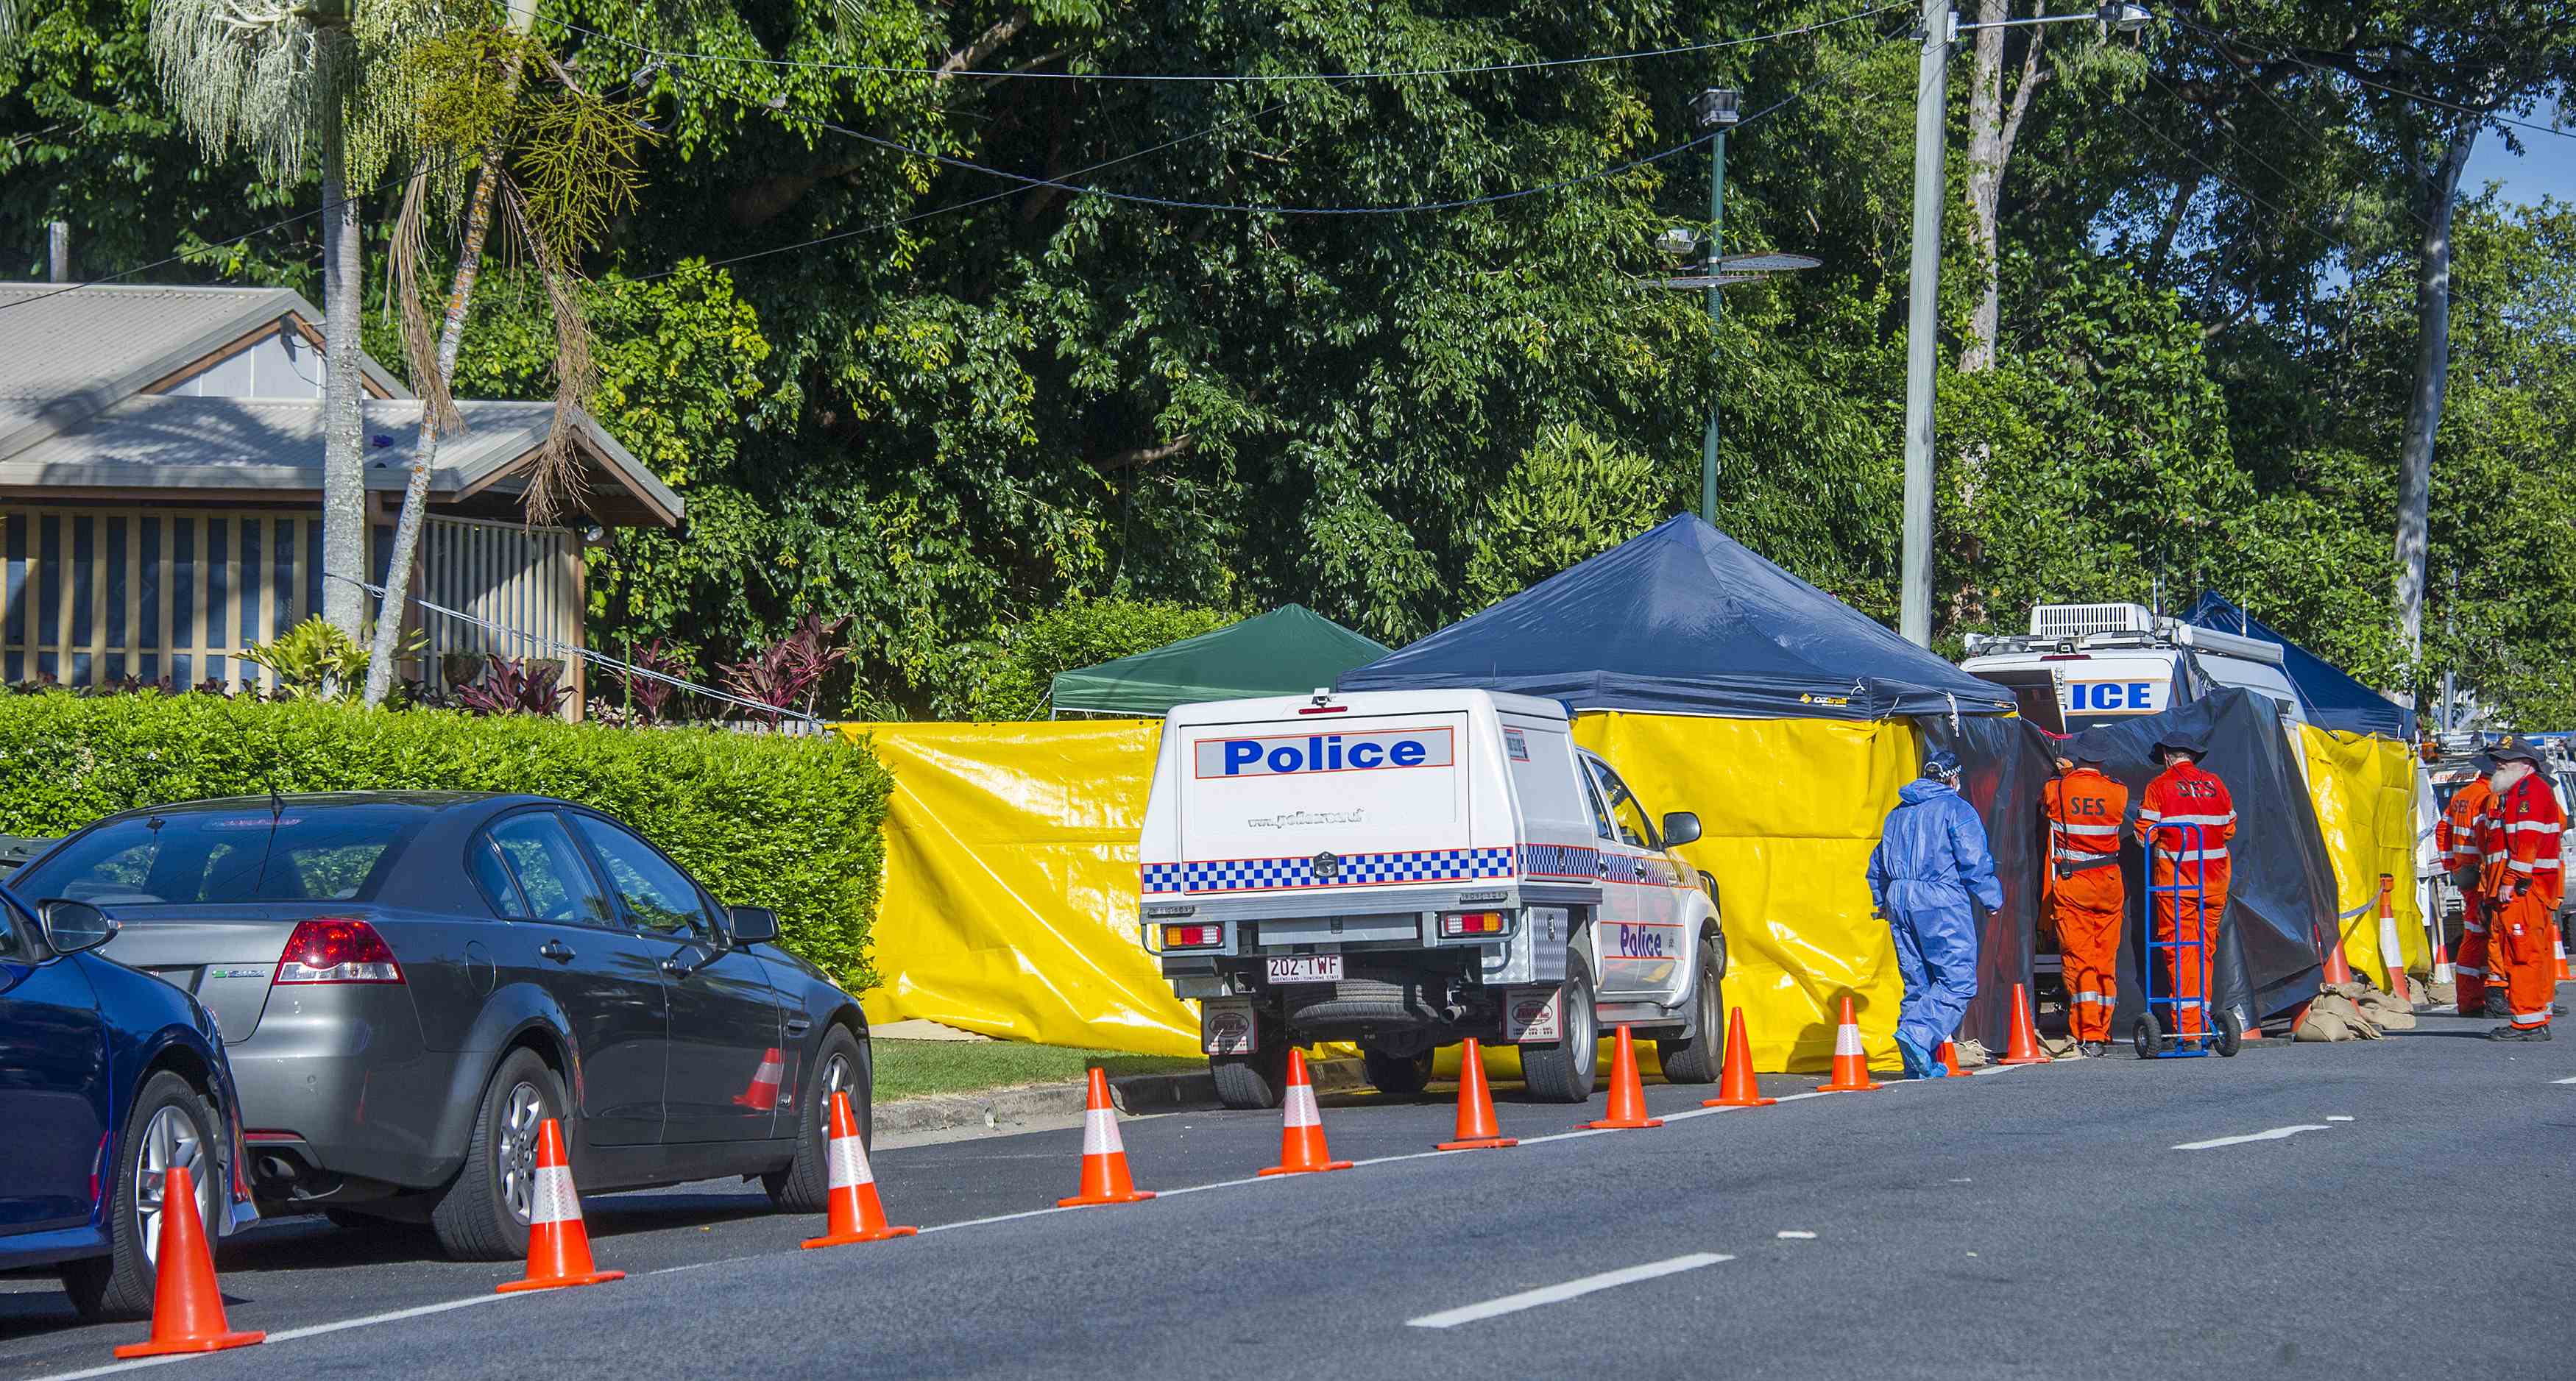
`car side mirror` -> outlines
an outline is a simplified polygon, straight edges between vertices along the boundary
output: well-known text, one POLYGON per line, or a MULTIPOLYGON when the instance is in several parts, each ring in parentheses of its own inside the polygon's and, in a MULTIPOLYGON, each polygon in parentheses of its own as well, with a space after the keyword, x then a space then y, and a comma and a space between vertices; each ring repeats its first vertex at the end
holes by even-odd
POLYGON ((90 903, 68 899, 52 899, 39 903, 38 910, 47 945, 56 955, 67 955, 98 948, 108 943, 119 933, 121 924, 90 903))
POLYGON ((1702 836, 1701 822, 1695 813, 1686 811, 1666 813, 1662 819, 1661 830, 1664 846, 1668 848, 1679 847, 1699 840, 1702 836))
POLYGON ((726 936, 733 943, 739 945, 776 941, 779 934, 778 918, 772 909, 756 906, 739 905, 726 908, 725 927, 726 936))

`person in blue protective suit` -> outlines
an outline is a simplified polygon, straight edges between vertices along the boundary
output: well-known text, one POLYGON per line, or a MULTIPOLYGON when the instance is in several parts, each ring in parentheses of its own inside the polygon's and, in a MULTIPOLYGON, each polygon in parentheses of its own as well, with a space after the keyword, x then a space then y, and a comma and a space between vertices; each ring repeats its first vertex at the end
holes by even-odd
POLYGON ((1994 910, 2003 905, 2001 892, 1983 823, 1956 788, 1962 767, 1955 753, 1939 749, 1929 755, 1920 778, 1901 788, 1899 805, 1889 814, 1868 866, 1868 881, 1877 910, 1892 929, 1905 991, 1896 1036, 1908 1077, 1943 1077, 1945 1072, 1933 1054, 1952 1035, 1977 991, 1978 925, 1971 898, 1994 910))

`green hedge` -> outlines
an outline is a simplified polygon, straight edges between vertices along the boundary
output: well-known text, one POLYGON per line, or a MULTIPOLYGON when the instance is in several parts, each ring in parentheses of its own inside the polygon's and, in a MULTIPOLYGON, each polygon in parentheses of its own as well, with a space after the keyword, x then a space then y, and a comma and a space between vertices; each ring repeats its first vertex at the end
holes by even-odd
POLYGON ((590 805, 628 821, 689 868, 723 901, 771 906, 781 917, 784 942, 855 993, 876 982, 867 951, 884 861, 880 834, 891 778, 867 750, 835 736, 792 738, 700 729, 622 730, 523 716, 481 718, 450 711, 375 712, 323 702, 263 702, 205 694, 81 696, 53 693, 0 695, 0 833, 53 838, 125 809, 195 799, 283 792, 388 789, 443 789, 544 794, 590 805))

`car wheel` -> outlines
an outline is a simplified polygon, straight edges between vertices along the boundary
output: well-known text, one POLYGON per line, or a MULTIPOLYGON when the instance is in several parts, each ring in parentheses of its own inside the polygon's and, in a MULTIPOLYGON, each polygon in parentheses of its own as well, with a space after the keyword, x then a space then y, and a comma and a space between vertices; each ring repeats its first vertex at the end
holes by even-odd
POLYGON ((112 1248, 109 1256, 68 1263, 61 1272, 63 1283, 79 1316, 87 1320, 137 1319, 149 1316, 155 1299, 157 1251, 165 1206, 163 1191, 168 1169, 185 1166, 195 1182, 200 1218, 211 1241, 228 1170, 221 1158, 220 1120, 212 1104, 182 1076, 164 1069, 147 1080, 127 1121, 110 1215, 112 1248))
POLYGON ((509 1053, 495 1070, 479 1107, 464 1164, 430 1210, 431 1226, 445 1255, 457 1260, 504 1261, 525 1258, 536 1177, 535 1159, 543 1121, 565 1119, 568 1102, 559 1078, 534 1051, 522 1047, 509 1053))
POLYGON ((1434 1052, 1429 1047, 1413 1055, 1396 1055, 1363 1045, 1362 1050, 1364 1072, 1368 1082, 1382 1093, 1397 1095, 1419 1094, 1428 1084, 1432 1076, 1434 1052))
POLYGON ((848 1094, 863 1147, 872 1142, 871 1071, 867 1051, 846 1027, 835 1025, 819 1047, 810 1086, 801 1100, 795 1158, 787 1168, 763 1173, 762 1184, 775 1207, 782 1212, 819 1213, 828 1207, 829 1179, 828 1107, 835 1091, 848 1094))
POLYGON ((1561 1040, 1552 1043, 1520 1045, 1520 1054, 1526 1090, 1541 1100, 1563 1103, 1587 1102, 1593 1092, 1599 1040, 1591 981, 1580 955, 1569 955, 1560 1004, 1561 1040))
POLYGON ((1658 1038, 1657 1049, 1660 1066, 1667 1082, 1678 1084, 1707 1084, 1717 1081, 1721 1071, 1725 1035, 1721 961, 1703 936, 1694 999, 1697 1034, 1688 1038, 1676 1037, 1658 1038))

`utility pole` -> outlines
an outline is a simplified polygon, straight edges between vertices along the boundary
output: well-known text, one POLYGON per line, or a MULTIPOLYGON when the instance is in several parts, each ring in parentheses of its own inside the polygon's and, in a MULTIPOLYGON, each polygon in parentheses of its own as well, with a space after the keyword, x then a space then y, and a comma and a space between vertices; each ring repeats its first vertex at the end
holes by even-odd
POLYGON ((67 222, 56 220, 48 224, 48 245, 49 279, 56 284, 70 282, 69 253, 70 230, 67 222))
POLYGON ((1931 633, 1931 557, 1935 464, 1933 445, 1942 215, 1946 196, 1945 147, 1947 68, 1953 19, 1951 0, 1923 0, 1915 137, 1914 186, 1904 426, 1904 507, 1902 537, 1900 631, 1905 639, 1928 649, 1931 633))
MULTIPOLYGON (((1722 365, 1720 277, 1717 266, 1723 259, 1723 199, 1727 133, 1740 119, 1740 92, 1732 89, 1706 89, 1693 104, 1702 129, 1711 133, 1710 239, 1708 253, 1711 281, 1705 292, 1711 326, 1713 364, 1722 365)), ((1703 448, 1701 517, 1713 527, 1717 519, 1720 409, 1721 391, 1712 387, 1703 448)))

